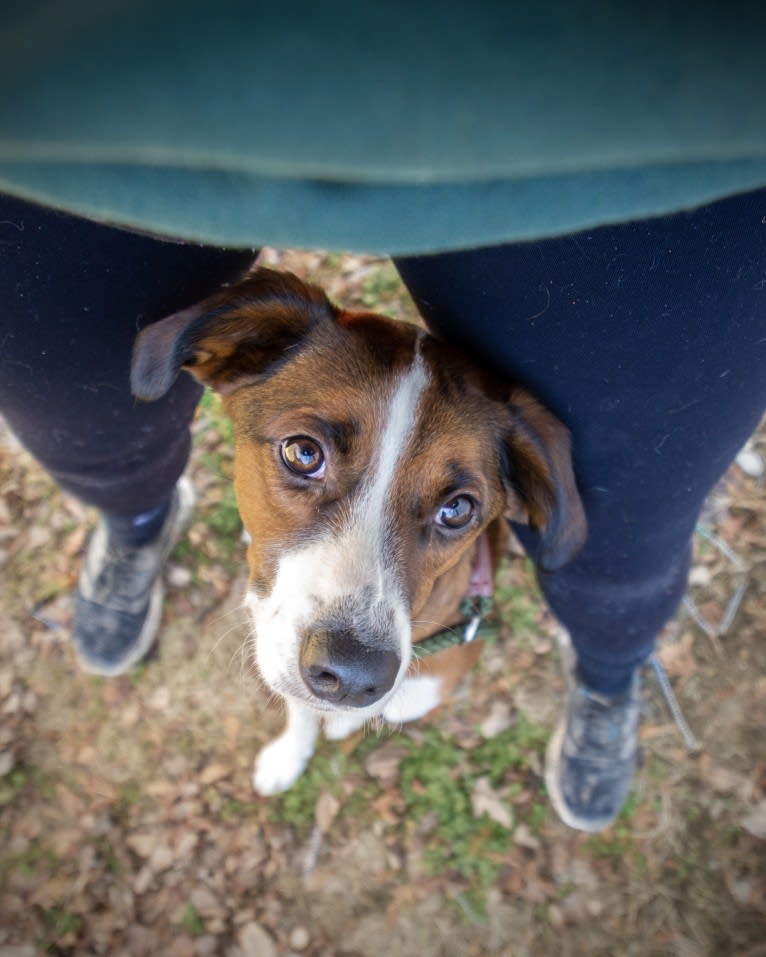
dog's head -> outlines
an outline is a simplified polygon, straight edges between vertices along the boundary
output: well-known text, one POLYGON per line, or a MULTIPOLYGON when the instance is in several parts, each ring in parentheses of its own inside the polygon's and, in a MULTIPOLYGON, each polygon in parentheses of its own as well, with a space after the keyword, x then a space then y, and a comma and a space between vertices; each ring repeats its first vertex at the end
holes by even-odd
POLYGON ((541 536, 540 565, 551 570, 570 560, 585 539, 585 521, 572 470, 568 432, 558 420, 520 386, 509 387, 453 349, 417 328, 376 315, 343 311, 330 303, 322 291, 290 275, 259 268, 234 286, 144 329, 136 342, 131 383, 138 398, 156 399, 167 391, 182 368, 221 393, 235 427, 235 485, 243 522, 250 536, 248 605, 255 628, 255 654, 261 674, 274 691, 300 699, 317 710, 362 709, 371 714, 380 712, 409 665, 412 621, 424 608, 435 582, 462 558, 489 523, 502 516, 534 526, 541 536))

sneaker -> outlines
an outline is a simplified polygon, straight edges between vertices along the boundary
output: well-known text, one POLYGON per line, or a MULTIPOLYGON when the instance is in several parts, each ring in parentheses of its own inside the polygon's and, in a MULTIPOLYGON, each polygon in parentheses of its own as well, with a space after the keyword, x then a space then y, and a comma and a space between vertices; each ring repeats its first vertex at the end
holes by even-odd
POLYGON ((628 690, 613 696, 595 692, 578 680, 574 668, 569 668, 568 698, 563 717, 552 735, 547 748, 545 780, 550 799, 560 819, 569 826, 578 830, 592 832, 600 831, 614 821, 627 799, 638 760, 638 730, 640 710, 640 673, 636 670, 628 690))
POLYGON ((190 480, 182 478, 175 488, 169 511, 160 533, 148 543, 140 546, 127 546, 111 540, 105 522, 101 520, 90 540, 75 597, 73 640, 79 663, 85 671, 105 676, 115 676, 126 672, 148 654, 154 644, 159 625, 164 595, 162 573, 165 562, 176 541, 188 523, 194 506, 195 496, 190 480))

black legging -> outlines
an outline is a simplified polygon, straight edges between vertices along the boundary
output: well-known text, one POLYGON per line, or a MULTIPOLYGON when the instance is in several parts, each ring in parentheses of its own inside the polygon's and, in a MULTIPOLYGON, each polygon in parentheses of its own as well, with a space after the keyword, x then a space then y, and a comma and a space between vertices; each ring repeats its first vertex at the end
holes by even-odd
MULTIPOLYGON (((577 471, 591 529, 582 556, 561 571, 541 577, 545 596, 571 634, 586 678, 604 691, 617 686, 651 650, 656 635, 676 607, 685 587, 691 534, 704 499, 758 421, 766 402, 766 190, 720 202, 692 213, 606 228, 559 239, 397 261, 403 277, 433 329, 531 387, 571 427, 577 471)), ((23 442, 64 487, 88 503, 117 515, 146 511, 165 501, 185 464, 189 446, 188 427, 200 390, 189 376, 181 376, 168 397, 155 403, 136 404, 128 389, 129 360, 135 333, 143 324, 195 301, 246 269, 255 252, 170 243, 65 216, 13 199, 0 197, 0 410, 23 442)), ((519 532, 534 555, 534 536, 519 532)))
MULTIPOLYGON (((581 555, 564 569, 540 577, 545 598, 571 635, 586 679, 606 691, 625 683, 633 667, 650 655, 656 635, 676 609, 686 586, 691 537, 704 500, 757 424, 766 404, 766 190, 732 198, 689 213, 602 228, 561 238, 444 255, 399 259, 396 265, 425 318, 439 335, 460 345, 536 392, 571 429, 578 479, 589 521, 589 539, 581 555)), ((534 554, 534 536, 519 530, 525 546, 534 554)))
POLYGON ((61 214, 20 200, 0 196, 0 411, 22 442, 64 488, 93 506, 119 516, 146 512, 166 502, 186 464, 190 447, 189 425, 202 390, 190 376, 181 376, 167 396, 155 403, 136 403, 129 389, 130 357, 137 332, 144 324, 191 304, 238 277, 256 256, 252 250, 228 250, 164 241, 61 214))

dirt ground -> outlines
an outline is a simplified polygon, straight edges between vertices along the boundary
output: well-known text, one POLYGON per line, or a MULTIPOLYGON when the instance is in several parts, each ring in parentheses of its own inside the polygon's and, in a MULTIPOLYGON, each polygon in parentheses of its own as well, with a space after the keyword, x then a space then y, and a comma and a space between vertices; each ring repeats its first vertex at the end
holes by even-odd
MULTIPOLYGON (((684 609, 663 637, 660 654, 701 750, 687 750, 650 671, 646 673, 642 765, 631 799, 617 823, 599 836, 580 835, 561 826, 547 806, 541 759, 563 690, 551 620, 541 604, 526 560, 514 552, 503 569, 497 593, 501 632, 451 707, 400 731, 362 733, 342 744, 322 743, 308 773, 285 798, 256 798, 250 783, 254 754, 280 727, 281 713, 249 671, 246 625, 238 603, 244 581, 244 546, 228 480, 231 467, 230 435, 217 403, 207 396, 198 415, 190 474, 200 496, 194 523, 170 560, 160 649, 155 658, 130 676, 105 681, 78 672, 68 640, 73 585, 93 513, 62 495, 4 429, 0 436, 0 956, 77 955, 204 957, 565 957, 584 954, 608 957, 766 957, 766 478, 734 466, 709 503, 690 585, 697 618, 720 623, 741 583, 745 594, 726 635, 704 628, 684 609)), ((269 251, 266 260, 319 280, 340 300, 413 317, 389 262, 269 251)), ((755 437, 748 471, 755 473, 766 454, 766 428, 755 437)))

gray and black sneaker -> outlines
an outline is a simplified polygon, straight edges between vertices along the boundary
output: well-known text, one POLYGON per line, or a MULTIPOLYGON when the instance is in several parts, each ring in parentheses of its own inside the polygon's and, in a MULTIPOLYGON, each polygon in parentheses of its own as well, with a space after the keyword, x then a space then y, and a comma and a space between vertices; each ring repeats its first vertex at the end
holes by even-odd
POLYGON ((627 690, 615 696, 602 694, 590 689, 578 679, 574 667, 568 667, 569 688, 565 711, 548 744, 545 777, 549 797, 560 819, 571 828, 591 832, 600 831, 614 821, 627 799, 638 761, 638 732, 640 712, 640 674, 637 669, 627 690))
POLYGON ((188 479, 182 478, 176 486, 168 513, 158 534, 148 543, 141 545, 122 545, 111 536, 104 520, 99 523, 89 543, 75 596, 73 640, 79 663, 85 671, 105 676, 115 676, 126 672, 145 657, 153 646, 159 625, 164 595, 162 573, 165 562, 176 541, 190 520, 195 500, 193 488, 188 479))

